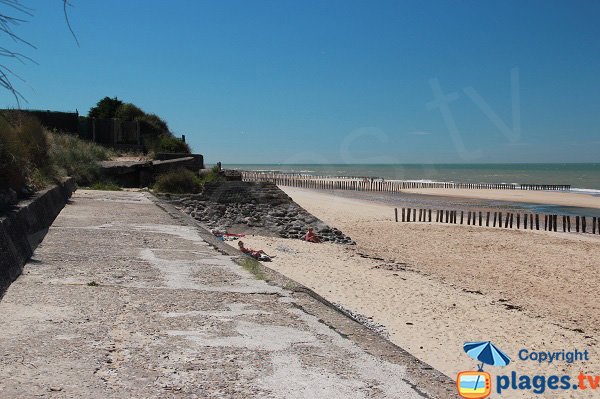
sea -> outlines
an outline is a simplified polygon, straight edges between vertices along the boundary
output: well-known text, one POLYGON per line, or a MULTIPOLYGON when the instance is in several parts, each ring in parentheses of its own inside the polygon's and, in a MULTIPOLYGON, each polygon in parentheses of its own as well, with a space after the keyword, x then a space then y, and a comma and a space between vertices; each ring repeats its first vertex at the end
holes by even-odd
MULTIPOLYGON (((230 169, 322 176, 369 177, 396 180, 433 182, 492 183, 541 184, 560 184, 571 185, 571 192, 596 196, 600 202, 600 163, 554 163, 543 164, 534 164, 323 164, 222 164, 223 168, 230 169)), ((454 199, 449 203, 447 198, 415 195, 399 195, 387 193, 362 193, 358 192, 346 193, 341 192, 337 195, 358 196, 366 200, 381 202, 396 206, 421 206, 438 207, 451 206, 463 209, 486 207, 529 212, 568 215, 583 215, 600 217, 600 209, 506 201, 462 199, 454 199)))
POLYGON ((571 185, 572 191, 585 193, 600 196, 600 163, 536 163, 534 164, 223 164, 224 168, 233 169, 326 176, 374 177, 392 180, 424 181, 474 183, 507 183, 530 184, 564 184, 571 185))

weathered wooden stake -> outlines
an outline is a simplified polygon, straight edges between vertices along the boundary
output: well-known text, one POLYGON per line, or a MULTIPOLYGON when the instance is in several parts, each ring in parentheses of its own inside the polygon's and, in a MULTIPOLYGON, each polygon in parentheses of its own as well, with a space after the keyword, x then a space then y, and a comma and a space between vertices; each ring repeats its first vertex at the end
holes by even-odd
POLYGON ((586 217, 584 216, 581 217, 582 228, 582 232, 585 233, 586 233, 586 217))
POLYGON ((576 216, 576 232, 579 232, 580 230, 580 217, 578 216, 576 216))
POLYGON ((482 213, 483 212, 479 211, 479 226, 482 226, 482 213))
POLYGON ((402 219, 402 222, 405 222, 406 221, 405 216, 405 208, 402 208, 402 217, 401 215, 402 219))
POLYGON ((399 209, 395 208, 395 222, 398 222, 398 210, 399 209))
POLYGON ((460 223, 461 225, 463 224, 464 216, 464 211, 461 211, 460 223))
POLYGON ((486 212, 486 227, 489 227, 490 217, 490 212, 488 212, 490 211, 486 212))
POLYGON ((539 215, 537 214, 535 214, 536 230, 539 230, 539 215))
POLYGON ((520 229, 520 213, 517 213, 516 220, 517 220, 516 224, 516 228, 519 229, 520 229))
POLYGON ((568 232, 571 232, 571 223, 570 216, 567 216, 567 226, 568 232))
POLYGON ((431 222, 432 220, 432 211, 430 208, 428 211, 428 222, 431 222))

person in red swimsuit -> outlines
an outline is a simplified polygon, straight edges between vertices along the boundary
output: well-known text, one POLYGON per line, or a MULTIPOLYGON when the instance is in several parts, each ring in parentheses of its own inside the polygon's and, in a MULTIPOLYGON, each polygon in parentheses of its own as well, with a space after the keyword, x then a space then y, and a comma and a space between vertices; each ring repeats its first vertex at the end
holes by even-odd
POLYGON ((242 253, 249 255, 256 259, 261 259, 261 257, 265 257, 270 258, 263 250, 254 250, 245 247, 243 241, 240 240, 238 243, 239 249, 242 253))

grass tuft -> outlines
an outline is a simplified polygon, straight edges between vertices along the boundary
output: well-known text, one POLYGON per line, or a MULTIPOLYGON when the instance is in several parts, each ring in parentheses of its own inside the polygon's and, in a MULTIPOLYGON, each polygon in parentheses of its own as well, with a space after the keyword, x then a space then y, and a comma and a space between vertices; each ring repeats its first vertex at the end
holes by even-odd
POLYGON ((241 256, 243 257, 234 258, 234 261, 257 278, 261 280, 266 280, 267 278, 266 274, 265 274, 261 265, 257 260, 248 256, 241 256))
POLYGON ((113 182, 107 181, 99 181, 101 182, 96 182, 92 184, 88 187, 85 188, 91 190, 110 191, 122 191, 122 187, 113 182))

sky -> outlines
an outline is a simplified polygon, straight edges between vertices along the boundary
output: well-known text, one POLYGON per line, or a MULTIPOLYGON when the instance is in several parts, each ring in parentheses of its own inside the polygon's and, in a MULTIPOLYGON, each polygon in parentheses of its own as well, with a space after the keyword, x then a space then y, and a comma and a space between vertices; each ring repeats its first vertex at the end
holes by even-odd
MULTIPOLYGON (((600 162, 600 1, 495 1, 217 0, 71 0, 69 19, 79 42, 78 47, 65 22, 61 0, 20 0, 33 10, 14 31, 37 48, 29 48, 0 36, 1 46, 20 51, 36 61, 22 64, 9 59, 1 60, 25 81, 13 81, 27 101, 22 108, 86 112, 107 95, 134 104, 165 119, 175 135, 185 134, 194 151, 205 155, 207 163, 443 163, 600 162)), ((16 100, 6 91, 0 93, 0 107, 16 107, 16 100)))

